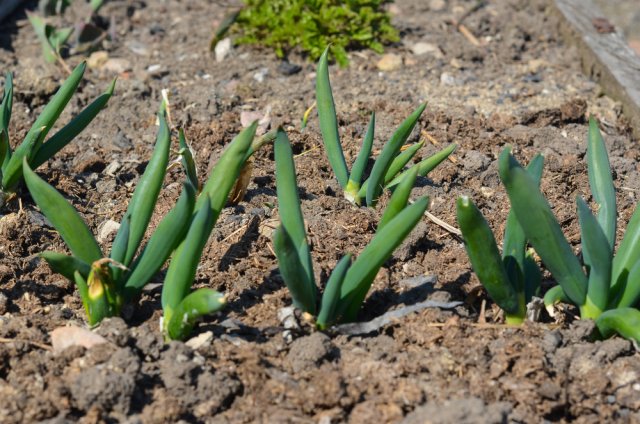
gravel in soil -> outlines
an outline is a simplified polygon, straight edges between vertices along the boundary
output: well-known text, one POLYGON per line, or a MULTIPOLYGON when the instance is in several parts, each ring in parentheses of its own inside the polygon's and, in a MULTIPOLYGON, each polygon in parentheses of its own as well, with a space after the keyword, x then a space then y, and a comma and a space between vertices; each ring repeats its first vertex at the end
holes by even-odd
MULTIPOLYGON (((75 346, 53 352, 50 332, 68 324, 84 327, 83 308, 72 284, 49 270, 36 254, 44 250, 65 251, 62 242, 23 190, 0 219, 0 422, 318 422, 495 423, 508 422, 640 422, 640 357, 630 342, 618 338, 592 342, 593 324, 576 320, 571 309, 559 311, 560 320, 507 328, 470 269, 461 240, 431 222, 424 220, 378 274, 360 317, 366 321, 394 308, 427 300, 465 302, 453 310, 426 309, 400 319, 371 334, 355 336, 314 332, 304 325, 297 331, 284 331, 277 312, 291 303, 269 244, 277 213, 272 149, 269 145, 256 155, 253 178, 244 201, 224 210, 203 257, 195 284, 222 290, 229 296, 229 308, 201 324, 191 341, 165 344, 159 331, 161 274, 122 318, 111 318, 94 330, 108 341, 89 348, 75 346)), ((507 143, 524 163, 540 151, 546 159, 542 188, 572 245, 579 251, 579 238, 574 201, 577 194, 589 196, 585 163, 586 117, 593 112, 601 121, 615 174, 620 216, 619 238, 634 209, 640 188, 639 151, 618 103, 601 94, 598 86, 581 75, 574 50, 560 41, 555 20, 545 0, 491 2, 463 20, 480 45, 475 45, 452 25, 474 2, 401 0, 390 6, 403 40, 386 51, 402 58, 393 70, 380 71, 376 65, 381 58, 371 52, 353 52, 349 69, 330 68, 347 162, 354 159, 373 108, 378 116, 377 149, 422 100, 430 103, 418 126, 432 140, 423 147, 425 156, 452 142, 460 144, 453 157, 420 181, 414 194, 431 196, 431 213, 455 226, 455 197, 471 195, 500 235, 510 206, 497 176, 496 157, 507 143)), ((60 122, 77 112, 119 75, 117 90, 109 105, 82 135, 38 171, 73 203, 96 233, 110 220, 119 221, 147 161, 155 138, 154 116, 162 88, 170 91, 174 124, 183 126, 194 148, 201 177, 206 175, 227 142, 241 129, 242 115, 268 116, 271 126, 284 125, 293 143, 303 209, 309 230, 317 280, 323 282, 343 252, 360 252, 372 236, 384 203, 377 209, 356 208, 343 199, 324 154, 315 116, 303 132, 298 128, 303 113, 314 101, 314 65, 294 53, 287 59, 300 70, 292 73, 269 51, 245 47, 235 48, 219 63, 206 50, 211 33, 230 8, 202 0, 151 2, 112 0, 100 13, 111 18, 118 36, 107 48, 108 61, 91 69, 60 122)), ((0 24, 0 66, 15 73, 16 97, 11 139, 20 140, 64 76, 61 70, 45 63, 23 12, 0 24)), ((151 225, 156 225, 178 196, 182 174, 172 169, 151 225)), ((100 242, 107 249, 114 235, 106 230, 100 242)))

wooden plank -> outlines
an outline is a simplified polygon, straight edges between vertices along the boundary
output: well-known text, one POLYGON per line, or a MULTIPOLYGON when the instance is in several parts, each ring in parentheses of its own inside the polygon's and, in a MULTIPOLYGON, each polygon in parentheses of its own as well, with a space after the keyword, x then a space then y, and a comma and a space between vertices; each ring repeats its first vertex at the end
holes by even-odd
POLYGON ((596 6, 592 0, 553 0, 556 9, 566 24, 560 26, 560 33, 567 39, 577 45, 581 58, 584 72, 601 85, 605 93, 622 103, 623 112, 629 119, 636 136, 640 137, 640 59, 628 45, 624 38, 609 25, 600 9, 596 6))

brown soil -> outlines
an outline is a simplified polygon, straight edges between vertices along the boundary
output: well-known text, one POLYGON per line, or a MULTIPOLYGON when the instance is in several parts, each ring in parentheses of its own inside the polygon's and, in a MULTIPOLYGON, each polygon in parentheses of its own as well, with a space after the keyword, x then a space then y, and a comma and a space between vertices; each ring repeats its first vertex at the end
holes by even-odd
MULTIPOLYGON (((84 326, 84 313, 73 284, 52 273, 36 255, 43 250, 66 250, 61 240, 38 211, 26 191, 8 205, 0 222, 0 415, 0 422, 281 422, 350 423, 625 422, 640 422, 640 357, 630 342, 618 338, 591 342, 592 323, 574 320, 571 309, 562 311, 560 323, 545 316, 543 322, 508 329, 471 271, 461 240, 429 221, 422 222, 379 274, 360 317, 367 321, 386 311, 427 299, 465 302, 453 310, 428 309, 404 317, 369 335, 351 336, 317 333, 305 327, 287 337, 277 311, 291 303, 270 247, 270 232, 277 218, 272 148, 268 146, 257 154, 253 179, 244 202, 223 212, 203 258, 195 284, 225 291, 231 301, 227 310, 203 322, 193 336, 213 335, 195 349, 178 342, 164 344, 159 329, 161 275, 122 318, 107 320, 95 330, 110 342, 87 350, 76 346, 55 354, 50 348, 50 331, 70 323, 84 326), (435 276, 435 282, 412 286, 412 277, 435 276)), ((485 45, 476 47, 450 24, 475 2, 450 0, 443 10, 433 11, 425 0, 399 0, 391 7, 403 41, 387 49, 405 60, 401 69, 382 73, 374 66, 379 58, 371 52, 353 52, 349 69, 330 68, 347 161, 354 159, 372 108, 378 115, 378 147, 420 101, 430 103, 418 126, 441 144, 424 146, 424 156, 453 141, 459 144, 454 161, 446 162, 419 183, 414 195, 431 195, 431 213, 455 226, 455 198, 464 193, 472 196, 498 233, 502 232, 509 204, 497 174, 495 158, 507 143, 524 162, 540 151, 546 156, 542 187, 570 241, 579 248, 574 198, 589 193, 585 163, 586 117, 593 112, 601 121, 615 173, 622 233, 635 206, 640 185, 639 150, 617 103, 601 94, 598 86, 581 75, 575 52, 558 38, 557 24, 545 1, 497 0, 470 15, 463 23, 485 45), (437 45, 440 52, 416 57, 409 48, 420 40, 437 45)), ((118 38, 106 47, 110 57, 125 59, 131 68, 121 73, 114 98, 86 132, 38 172, 67 196, 95 231, 108 219, 119 220, 148 158, 155 138, 154 116, 163 87, 170 90, 174 123, 184 126, 203 176, 226 144, 241 128, 241 112, 270 110, 272 125, 284 125, 293 143, 303 208, 309 228, 317 279, 323 281, 344 251, 360 252, 371 237, 382 210, 357 209, 343 199, 326 160, 315 117, 303 132, 298 129, 301 116, 314 99, 314 66, 295 54, 288 60, 302 66, 302 72, 285 76, 271 51, 238 47, 220 64, 205 51, 211 34, 230 7, 203 0, 160 1, 112 0, 100 13, 114 21, 118 38), (257 72, 266 75, 261 83, 253 77, 257 72)), ((17 90, 11 136, 19 141, 65 74, 58 68, 44 63, 39 47, 22 11, 0 25, 0 66, 15 73, 17 90)), ((91 69, 61 123, 102 91, 114 75, 103 69, 91 69)), ((176 169, 169 174, 157 215, 161 217, 176 199, 182 174, 176 169)))

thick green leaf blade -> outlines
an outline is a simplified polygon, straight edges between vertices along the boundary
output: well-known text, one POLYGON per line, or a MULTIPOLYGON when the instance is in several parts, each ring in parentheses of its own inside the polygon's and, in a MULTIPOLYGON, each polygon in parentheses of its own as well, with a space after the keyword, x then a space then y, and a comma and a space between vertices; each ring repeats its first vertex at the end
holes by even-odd
POLYGON ((128 238, 126 244, 121 240, 124 235, 123 227, 118 231, 111 254, 112 259, 126 266, 130 265, 146 231, 162 187, 169 158, 170 146, 170 134, 165 114, 159 113, 159 127, 156 142, 152 156, 146 168, 137 185, 130 202, 124 219, 129 219, 128 238), (124 246, 127 250, 121 250, 124 246))
POLYGON ((316 306, 316 287, 314 277, 312 261, 306 235, 304 219, 302 213, 295 172, 295 167, 291 147, 285 132, 279 131, 275 143, 276 179, 278 206, 281 224, 291 239, 306 277, 301 283, 305 285, 305 307, 309 313, 315 314, 316 306))
POLYGON ((205 195, 205 201, 202 208, 198 210, 192 220, 186 236, 174 254, 168 269, 163 286, 161 302, 165 314, 165 318, 169 317, 182 301, 189 293, 196 274, 198 264, 207 241, 213 226, 213 216, 208 196, 205 195))
POLYGON ((486 220, 480 211, 466 195, 458 198, 456 205, 458 222, 465 241, 465 247, 474 271, 492 299, 504 310, 507 315, 516 316, 524 319, 525 312, 524 293, 519 293, 510 279, 497 246, 494 236, 486 220))
POLYGON ((61 194, 32 171, 24 159, 23 169, 26 183, 30 193, 36 203, 43 213, 59 233, 75 257, 84 262, 90 264, 103 257, 101 250, 89 229, 77 212, 64 198, 61 194))
POLYGON ((231 190, 235 184, 247 158, 247 152, 250 150, 257 127, 257 122, 254 122, 235 137, 224 151, 211 173, 196 203, 195 209, 196 213, 205 201, 205 196, 209 198, 209 202, 213 216, 213 224, 214 226, 221 211, 225 205, 229 196, 231 190))
POLYGON ((372 112, 367 131, 363 140, 362 146, 352 167, 347 186, 344 188, 345 194, 348 200, 358 205, 360 204, 361 200, 360 196, 358 195, 362 182, 363 175, 367 165, 373 146, 375 126, 375 112, 372 112))
POLYGON ((52 157, 64 147, 86 128, 89 124, 106 105, 113 93, 115 86, 116 80, 114 79, 106 91, 97 98, 66 125, 45 142, 35 153, 33 157, 29 162, 32 169, 36 169, 50 158, 52 157))
POLYGON ((81 80, 87 64, 84 62, 77 66, 50 101, 36 120, 27 134, 24 140, 15 150, 4 170, 3 174, 2 185, 5 189, 12 190, 21 178, 22 174, 22 164, 23 158, 32 159, 34 154, 38 151, 44 139, 53 125, 60 115, 76 90, 81 80))
POLYGON ((620 300, 614 306, 620 308, 629 307, 638 307, 640 300, 640 262, 636 262, 629 272, 620 300))
POLYGON ((0 182, 2 178, 2 170, 1 166, 5 161, 10 154, 10 148, 8 134, 4 129, 0 129, 0 182))
POLYGON ((51 251, 46 251, 39 254, 39 256, 45 260, 49 265, 52 271, 62 275, 71 281, 75 281, 74 273, 77 271, 84 277, 88 276, 90 269, 90 265, 83 261, 73 256, 51 251))
MULTIPOLYGON (((439 165, 450 155, 454 152, 457 147, 457 144, 453 143, 440 151, 416 164, 409 168, 418 167, 418 175, 423 177, 425 176, 439 165)), ((399 183, 404 177, 409 170, 407 170, 402 172, 386 184, 385 188, 391 188, 399 183)))
POLYGON ((531 252, 529 252, 525 255, 523 268, 525 297, 525 303, 529 303, 534 296, 539 297, 540 295, 540 289, 542 278, 542 272, 534 259, 531 252))
POLYGON ((424 140, 413 144, 408 147, 403 151, 398 154, 393 160, 386 174, 384 179, 385 185, 391 181, 396 177, 411 160, 415 155, 420 148, 424 145, 424 140))
POLYGON ((373 237, 372 241, 368 244, 349 269, 341 289, 340 310, 337 315, 342 315, 344 321, 352 321, 356 319, 359 310, 380 268, 413 229, 423 215, 429 203, 428 197, 422 197, 413 204, 407 207, 373 237))
POLYGON ((632 340, 636 343, 640 343, 640 311, 637 309, 627 307, 606 311, 595 321, 598 329, 604 338, 607 338, 617 333, 623 337, 632 340))
POLYGON ((610 165, 604 141, 595 118, 591 116, 589 121, 589 129, 587 155, 589 182, 594 199, 599 206, 598 210, 597 219, 608 241, 610 250, 613 251, 615 242, 617 213, 616 210, 616 197, 610 165))
POLYGON ((291 237, 282 223, 273 233, 273 244, 277 259, 280 273, 291 295, 293 301, 293 305, 305 312, 315 315, 316 311, 316 288, 310 284, 308 275, 303 264, 297 248, 291 237))
POLYGON ((389 203, 384 212, 378 226, 377 231, 379 231, 392 220, 407 206, 411 192, 415 184, 417 176, 418 169, 416 168, 410 171, 396 188, 391 197, 389 203))
POLYGON ((184 340, 189 337, 197 321, 202 317, 216 312, 222 309, 226 304, 226 300, 224 295, 212 289, 206 288, 201 288, 191 293, 182 300, 173 313, 167 324, 166 334, 170 340, 184 340))
POLYGON ((125 285, 125 298, 130 299, 139 293, 140 291, 158 271, 183 239, 187 233, 191 219, 196 195, 195 190, 190 183, 184 183, 183 191, 175 206, 162 220, 141 253, 134 262, 130 270, 117 285, 125 285))
POLYGON ((338 321, 339 317, 336 313, 339 309, 338 307, 340 299, 341 288, 348 270, 351 264, 351 254, 346 254, 338 263, 332 272, 326 286, 322 297, 321 306, 316 323, 317 329, 324 330, 334 323, 338 321))
POLYGON ((368 206, 374 206, 385 185, 384 180, 388 170, 401 147, 406 141, 417 123, 419 118, 426 107, 426 102, 417 108, 398 128, 383 148, 379 156, 377 157, 371 172, 368 185, 366 192, 366 202, 368 206))
MULTIPOLYGON (((524 262, 526 242, 526 238, 522 227, 518 221, 513 210, 510 210, 506 223, 503 241, 503 258, 510 256, 514 258, 522 271, 524 268, 524 262)), ((527 171, 534 179, 539 189, 542 174, 543 164, 543 159, 542 155, 536 155, 531 161, 528 166, 527 171)))
POLYGON ((640 260, 640 207, 637 206, 628 224, 623 238, 618 248, 615 256, 613 262, 610 297, 616 305, 628 284, 628 277, 631 270, 640 260))
POLYGON ((511 207, 524 231, 527 238, 549 270, 563 288, 568 297, 578 306, 583 306, 586 298, 587 280, 582 270, 582 266, 563 235, 560 227, 553 214, 549 205, 531 175, 510 155, 510 151, 507 147, 501 154, 499 160, 499 173, 508 195, 511 203, 511 207))
POLYGON ((607 238, 602 228, 584 200, 578 196, 576 200, 577 202, 578 214, 581 232, 583 255, 585 263, 589 270, 587 296, 585 305, 583 309, 583 318, 595 318, 607 308, 610 284, 612 261, 612 253, 608 243, 607 238))
POLYGON ((320 127, 324 144, 330 164, 341 187, 345 189, 348 183, 349 174, 340 141, 339 136, 337 117, 330 82, 328 68, 328 56, 329 48, 326 48, 318 63, 316 81, 316 100, 320 127))

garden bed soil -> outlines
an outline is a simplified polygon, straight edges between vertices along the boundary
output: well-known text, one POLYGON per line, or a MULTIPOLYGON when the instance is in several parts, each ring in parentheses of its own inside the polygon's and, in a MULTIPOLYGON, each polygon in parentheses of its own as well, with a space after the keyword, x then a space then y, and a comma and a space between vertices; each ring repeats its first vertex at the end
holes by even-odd
MULTIPOLYGON (((378 274, 360 318, 367 321, 387 311, 425 300, 464 302, 453 309, 426 309, 396 320, 373 333, 352 336, 314 331, 303 322, 300 330, 286 331, 277 313, 292 302, 279 275, 269 238, 278 218, 272 146, 257 152, 252 180, 244 201, 223 211, 201 261, 195 285, 226 292, 230 303, 223 312, 202 322, 191 341, 165 344, 159 331, 161 274, 122 318, 108 319, 94 331, 109 341, 88 349, 76 346, 53 352, 51 331, 66 325, 85 326, 83 307, 72 283, 53 273, 36 255, 43 250, 65 251, 65 246, 24 190, 6 208, 0 222, 0 422, 220 422, 363 423, 640 422, 640 356, 631 343, 620 338, 592 342, 593 323, 577 320, 571 307, 559 310, 555 320, 543 313, 542 322, 507 328, 470 268, 461 239, 425 218, 378 274)), ((482 44, 477 47, 451 24, 475 2, 404 0, 390 6, 403 40, 385 51, 403 58, 399 68, 383 72, 376 66, 381 57, 369 51, 353 52, 349 69, 330 68, 346 161, 354 160, 372 109, 378 116, 376 150, 420 101, 429 103, 410 141, 429 136, 421 155, 426 156, 455 141, 459 146, 453 157, 420 181, 413 195, 430 195, 432 214, 455 227, 455 198, 463 194, 472 196, 498 235, 503 231, 509 204, 497 174, 496 158, 507 143, 524 163, 541 151, 546 159, 542 188, 572 245, 580 249, 574 196, 589 194, 585 155, 588 114, 598 117, 611 158, 619 204, 619 239, 638 201, 640 151, 619 105, 582 74, 575 50, 560 39, 557 18, 546 1, 497 0, 470 14, 463 22, 482 44), (416 55, 417 43, 428 43, 427 53, 416 55)), ((108 220, 119 221, 153 148, 161 89, 169 89, 173 124, 184 126, 203 179, 225 146, 242 127, 241 118, 252 112, 286 128, 293 145, 303 210, 309 230, 317 280, 322 282, 344 252, 360 252, 372 236, 386 198, 378 209, 356 208, 343 198, 326 159, 314 113, 307 128, 300 131, 301 116, 314 100, 314 66, 294 51, 288 59, 303 68, 293 75, 269 50, 236 46, 221 63, 206 52, 212 30, 235 5, 202 0, 151 2, 112 0, 100 12, 114 23, 117 37, 107 47, 109 62, 90 68, 61 123, 95 97, 119 74, 116 92, 109 105, 81 136, 37 172, 65 194, 97 233, 108 220)), ((23 11, 0 24, 0 66, 15 73, 15 97, 12 140, 20 140, 65 74, 60 68, 44 63, 39 46, 23 11)), ((183 176, 178 168, 169 172, 152 226, 175 203, 183 176)), ((100 241, 108 251, 113 233, 100 241)), ((553 283, 546 274, 545 289, 553 283)), ((82 59, 70 57, 71 66, 82 59)))

